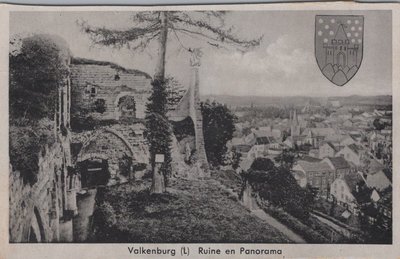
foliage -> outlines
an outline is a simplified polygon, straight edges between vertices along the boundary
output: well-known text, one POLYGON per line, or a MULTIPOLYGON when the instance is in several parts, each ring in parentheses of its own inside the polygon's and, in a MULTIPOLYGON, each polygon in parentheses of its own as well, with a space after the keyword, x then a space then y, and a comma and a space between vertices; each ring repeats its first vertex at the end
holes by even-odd
POLYGON ((45 149, 46 145, 51 145, 55 142, 53 129, 54 125, 49 119, 43 119, 36 123, 29 121, 22 121, 20 120, 14 121, 14 125, 10 125, 10 134, 9 139, 10 143, 10 162, 13 167, 13 170, 18 170, 21 174, 25 182, 33 185, 37 180, 37 175, 39 172, 39 156, 45 149))
POLYGON ((272 160, 271 160, 267 158, 256 158, 253 162, 251 166, 251 170, 269 171, 273 170, 275 167, 275 165, 272 160))
POLYGON ((130 174, 132 166, 132 158, 126 154, 125 153, 119 161, 119 168, 122 175, 127 176, 130 174))
POLYGON ((192 119, 189 117, 188 117, 184 119, 184 120, 176 122, 172 121, 173 129, 174 134, 178 141, 180 141, 186 137, 189 136, 194 136, 195 134, 194 124, 192 119))
POLYGON ((236 170, 239 167, 242 155, 235 147, 232 150, 232 164, 231 162, 232 168, 236 170))
POLYGON ((177 105, 183 96, 185 94, 186 90, 176 79, 171 76, 167 76, 165 79, 166 85, 166 90, 168 95, 167 100, 168 98, 168 106, 171 108, 177 105))
POLYGON ((234 123, 237 117, 224 105, 214 102, 208 102, 201 103, 201 110, 203 118, 203 130, 206 154, 209 162, 214 166, 223 164, 224 156, 227 151, 226 145, 228 141, 232 139, 235 129, 234 123))
POLYGON ((376 118, 375 120, 374 118, 373 125, 374 126, 376 130, 380 130, 384 129, 386 125, 384 124, 386 123, 382 123, 379 118, 376 118))
POLYGON ((243 182, 248 182, 252 187, 253 190, 258 194, 260 198, 269 202, 273 205, 283 208, 292 215, 300 219, 304 219, 308 218, 310 210, 311 211, 315 193, 309 188, 304 189, 299 186, 287 167, 283 166, 275 167, 269 158, 256 158, 248 172, 242 173, 243 182))
POLYGON ((106 111, 106 103, 104 99, 97 99, 94 103, 94 111, 102 114, 103 113, 106 111))
POLYGON ((164 162, 160 170, 165 177, 165 181, 167 181, 167 177, 170 176, 172 168, 171 163, 172 159, 171 154, 171 146, 172 140, 171 136, 172 132, 171 126, 166 116, 167 110, 167 94, 165 90, 165 84, 163 81, 153 80, 153 90, 148 102, 146 105, 146 119, 145 124, 146 128, 145 133, 146 138, 149 144, 150 158, 150 163, 154 169, 155 163, 155 158, 156 154, 164 154, 164 162))
POLYGON ((135 110, 136 105, 135 100, 133 96, 124 96, 120 98, 118 102, 118 106, 121 108, 129 110, 135 110))
POLYGON ((271 207, 265 207, 263 208, 266 212, 291 229, 295 232, 302 236, 308 243, 329 243, 329 239, 322 235, 318 232, 309 226, 301 222, 296 218, 284 211, 284 210, 276 208, 269 206, 271 207))
POLYGON ((78 22, 83 32, 87 33, 95 44, 120 48, 124 47, 134 50, 142 50, 148 46, 151 42, 159 37, 164 25, 161 18, 163 12, 167 19, 166 25, 172 39, 176 40, 181 47, 185 48, 182 42, 183 37, 188 37, 196 39, 202 39, 209 45, 215 48, 220 48, 228 46, 232 46, 243 50, 247 50, 260 44, 262 36, 256 39, 249 40, 241 39, 234 35, 234 27, 227 27, 224 21, 227 12, 219 11, 205 11, 193 12, 171 11, 166 12, 158 11, 148 11, 146 12, 138 12, 131 16, 132 25, 129 29, 123 30, 110 29, 102 27, 95 27, 90 25, 85 21, 78 22))
POLYGON ((38 120, 45 117, 53 119, 56 105, 58 91, 58 87, 64 83, 69 70, 67 62, 69 57, 69 53, 65 43, 59 38, 48 35, 36 35, 19 40, 11 41, 10 45, 20 45, 19 49, 14 51, 9 54, 10 82, 10 120, 21 117, 34 120, 38 120))
POLYGON ((93 130, 100 127, 113 125, 119 123, 117 120, 111 119, 104 120, 100 119, 97 119, 92 116, 88 115, 86 115, 76 114, 76 113, 71 115, 71 120, 70 122, 72 131, 77 132, 88 131, 93 130))
POLYGON ((240 118, 239 122, 244 122, 248 120, 250 118, 258 120, 259 119, 263 120, 264 119, 274 119, 278 118, 283 119, 289 119, 290 109, 285 107, 284 108, 275 106, 269 106, 267 107, 239 107, 238 106, 237 111, 241 111, 245 113, 245 115, 240 118))
POLYGON ((296 152, 292 149, 284 149, 281 154, 279 154, 276 158, 275 156, 275 161, 279 164, 280 168, 287 171, 291 170, 295 161, 296 156, 296 152))

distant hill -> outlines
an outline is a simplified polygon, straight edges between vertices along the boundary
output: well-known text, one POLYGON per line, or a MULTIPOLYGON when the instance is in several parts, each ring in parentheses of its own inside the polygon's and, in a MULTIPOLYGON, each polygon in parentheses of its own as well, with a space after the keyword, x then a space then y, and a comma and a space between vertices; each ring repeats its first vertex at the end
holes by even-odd
POLYGON ((205 95, 200 97, 202 101, 208 100, 215 101, 234 107, 239 106, 302 106, 309 102, 315 103, 319 103, 323 105, 329 101, 336 100, 340 101, 342 105, 392 105, 392 95, 366 96, 362 96, 356 95, 341 97, 318 97, 296 96, 278 97, 280 96, 241 96, 219 95, 205 95))
POLYGON ((351 95, 353 96, 339 97, 330 97, 327 99, 332 100, 336 100, 340 101, 342 105, 391 105, 392 103, 392 96, 390 95, 369 96, 367 96, 351 95))

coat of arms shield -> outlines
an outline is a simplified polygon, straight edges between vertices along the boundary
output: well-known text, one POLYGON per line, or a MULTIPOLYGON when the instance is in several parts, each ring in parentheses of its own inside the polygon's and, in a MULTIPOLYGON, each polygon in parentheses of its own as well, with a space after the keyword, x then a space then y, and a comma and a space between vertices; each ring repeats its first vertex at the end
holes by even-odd
POLYGON ((324 76, 337 86, 342 86, 348 82, 357 72, 361 65, 363 54, 364 17, 360 15, 316 15, 315 20, 315 54, 318 65, 324 76))

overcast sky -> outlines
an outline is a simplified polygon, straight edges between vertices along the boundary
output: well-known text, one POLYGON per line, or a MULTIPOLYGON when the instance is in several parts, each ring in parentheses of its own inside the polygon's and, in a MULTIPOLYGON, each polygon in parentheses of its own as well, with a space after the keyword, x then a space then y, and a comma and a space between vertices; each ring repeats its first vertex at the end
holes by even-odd
MULTIPOLYGON (((255 11, 251 12, 231 12, 226 15, 226 23, 234 26, 236 35, 249 39, 264 35, 262 43, 259 47, 244 54, 235 50, 219 50, 209 47, 195 39, 179 34, 181 43, 177 41, 175 35, 170 34, 167 53, 167 73, 180 81, 184 85, 188 83, 190 76, 188 52, 179 47, 180 43, 187 47, 201 47, 204 53, 200 70, 200 90, 202 94, 250 95, 265 96, 291 96, 296 95, 313 96, 375 95, 392 93, 392 40, 391 31, 392 23, 390 11, 364 11, 340 12, 340 14, 364 15, 364 50, 363 59, 359 71, 348 83, 341 87, 336 86, 325 78, 319 69, 314 56, 314 23, 316 14, 339 14, 338 12, 324 11, 255 11)), ((146 51, 134 53, 132 50, 93 46, 88 36, 81 32, 76 21, 82 19, 93 25, 114 28, 129 28, 131 12, 19 12, 10 14, 10 34, 27 35, 34 33, 45 33, 59 35, 67 41, 74 56, 114 62, 125 67, 138 69, 153 75, 155 66, 155 44, 150 45, 146 51)))

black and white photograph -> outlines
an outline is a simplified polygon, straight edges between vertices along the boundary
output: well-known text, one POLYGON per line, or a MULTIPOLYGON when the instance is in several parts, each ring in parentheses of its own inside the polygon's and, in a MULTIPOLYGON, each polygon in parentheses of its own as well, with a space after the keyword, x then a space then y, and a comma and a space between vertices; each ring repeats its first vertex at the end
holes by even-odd
MULTIPOLYGON (((393 244, 393 97, 393 14, 391 10, 226 10, 201 8, 197 10, 159 9, 130 11, 86 10, 59 10, 10 11, 8 56, 9 186, 8 229, 9 243, 83 243, 87 245, 103 243, 156 244, 344 244, 348 245, 393 244)), ((215 250, 204 248, 200 254, 211 256, 215 250)), ((163 249, 162 254, 167 255, 173 250, 163 249)))

